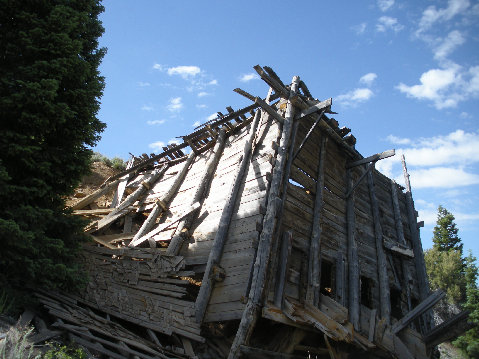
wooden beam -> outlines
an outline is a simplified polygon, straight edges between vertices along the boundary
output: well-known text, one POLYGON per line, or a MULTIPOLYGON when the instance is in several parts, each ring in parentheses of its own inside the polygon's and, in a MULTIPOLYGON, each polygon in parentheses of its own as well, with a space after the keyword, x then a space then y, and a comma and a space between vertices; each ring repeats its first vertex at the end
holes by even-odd
MULTIPOLYGON (((346 202, 346 209, 348 248, 348 297, 349 319, 356 331, 359 331, 360 327, 360 283, 358 251, 355 235, 356 231, 355 216, 355 210, 354 195, 352 196, 348 196, 346 202)), ((350 168, 346 172, 348 191, 352 193, 353 181, 350 168)))
POLYGON ((287 277, 287 273, 289 266, 289 259, 291 254, 292 246, 292 231, 288 231, 283 233, 281 244, 278 269, 276 272, 274 298, 273 302, 276 307, 283 309, 283 303, 284 291, 286 283, 287 277))
POLYGON ((241 345, 239 350, 249 358, 253 358, 262 359, 262 358, 269 359, 302 359, 305 357, 298 355, 281 353, 258 348, 254 348, 249 346, 241 345))
POLYGON ((391 150, 385 151, 381 153, 376 154, 363 159, 352 162, 346 164, 346 168, 350 168, 363 164, 372 162, 376 162, 379 160, 387 158, 395 155, 395 150, 393 149, 391 150))
MULTIPOLYGON (((207 163, 206 162, 205 170, 200 178, 194 195, 191 201, 193 203, 199 202, 198 203, 202 204, 208 191, 207 190, 210 185, 218 164, 223 152, 226 137, 226 133, 225 129, 221 129, 217 138, 215 146, 213 149, 213 153, 207 163)), ((178 254, 185 239, 185 235, 184 229, 189 229, 192 223, 196 218, 195 214, 198 215, 199 211, 195 211, 183 219, 178 226, 167 249, 167 254, 172 255, 178 255, 178 254)))
POLYGON ((438 301, 445 297, 446 293, 439 289, 434 292, 430 295, 417 306, 408 313, 396 323, 393 325, 391 330, 393 334, 396 334, 406 327, 407 325, 425 312, 432 308, 438 301))
POLYGON ((192 164, 196 156, 196 152, 191 152, 181 170, 177 175, 175 179, 168 190, 164 196, 157 200, 147 218, 143 223, 141 227, 135 236, 130 244, 130 246, 147 233, 156 224, 156 220, 160 214, 166 210, 166 208, 173 197, 184 180, 191 164, 192 164))
POLYGON ((244 177, 250 164, 250 160, 252 153, 252 146, 261 117, 261 111, 257 111, 252 125, 250 131, 248 139, 244 145, 242 160, 238 164, 238 168, 233 179, 232 183, 225 205, 223 209, 218 227, 208 259, 201 286, 195 302, 195 318, 198 323, 202 323, 214 285, 214 281, 212 277, 212 273, 215 267, 219 265, 223 251, 234 210, 239 190, 244 180, 244 177))
POLYGON ((317 118, 311 127, 303 140, 296 151, 293 156, 293 160, 294 160, 302 149, 306 142, 308 140, 314 129, 317 125, 321 119, 324 113, 324 109, 319 116, 317 118))
POLYGON ((254 102, 255 102, 256 97, 243 90, 239 88, 235 88, 233 91, 245 97, 254 102))
POLYGON ((450 318, 439 325, 435 327, 429 332, 424 335, 424 341, 427 347, 431 348, 444 342, 452 340, 463 334, 466 331, 470 329, 476 325, 468 323, 469 311, 463 311, 458 314, 450 318))
POLYGON ((372 171, 368 171, 368 184, 373 217, 377 260, 377 269, 379 281, 380 307, 380 315, 388 324, 390 321, 391 307, 389 281, 387 265, 383 244, 383 234, 380 221, 378 201, 377 201, 372 171))
POLYGON ((264 110, 275 119, 282 124, 284 124, 284 118, 269 105, 264 101, 258 97, 255 98, 255 103, 260 105, 263 109, 264 110))
POLYGON ((370 163, 366 169, 361 175, 354 185, 350 186, 346 195, 345 196, 346 199, 348 199, 357 187, 365 177, 372 169, 374 167, 374 163, 370 163))
MULTIPOLYGON (((400 158, 402 159, 403 171, 406 188, 406 203, 408 222, 411 235, 411 241, 414 254, 414 261, 416 272, 420 300, 425 300, 429 294, 429 285, 426 270, 423 251, 418 227, 417 226, 417 217, 412 196, 410 182, 404 155, 400 158)), ((423 333, 432 327, 432 317, 427 315, 426 314, 425 323, 426 328, 423 328, 423 333)))
POLYGON ((74 210, 79 210, 94 202, 95 200, 99 198, 103 195, 107 194, 113 190, 122 180, 121 178, 102 186, 94 192, 72 205, 70 208, 74 210))
POLYGON ((324 110, 323 112, 329 110, 332 105, 332 98, 330 98, 326 100, 318 103, 308 108, 297 115, 297 120, 301 120, 305 117, 311 114, 324 110))
POLYGON ((317 307, 319 303, 319 299, 321 275, 321 256, 320 252, 321 248, 321 235, 322 231, 321 224, 321 218, 323 203, 324 177, 324 164, 327 141, 327 137, 324 133, 321 138, 320 153, 318 154, 319 160, 314 207, 312 225, 312 232, 310 244, 308 278, 308 285, 306 293, 306 301, 317 307))
MULTIPOLYGON (((270 189, 268 195, 268 202, 266 211, 263 222, 263 228, 261 232, 252 277, 252 281, 247 303, 244 311, 235 337, 229 353, 228 359, 237 359, 240 355, 239 347, 248 342, 254 327, 260 310, 264 295, 264 290, 271 250, 271 241, 274 234, 277 210, 277 201, 281 184, 284 179, 284 169, 287 161, 286 154, 290 141, 295 109, 290 100, 288 103, 275 166, 274 165, 270 189)), ((298 89, 299 77, 294 76, 291 87, 291 93, 295 94, 298 89)))
POLYGON ((258 65, 257 65, 253 67, 255 70, 266 83, 275 90, 275 92, 281 95, 282 97, 287 98, 291 97, 290 95, 290 91, 287 90, 283 85, 273 78, 272 78, 258 65))

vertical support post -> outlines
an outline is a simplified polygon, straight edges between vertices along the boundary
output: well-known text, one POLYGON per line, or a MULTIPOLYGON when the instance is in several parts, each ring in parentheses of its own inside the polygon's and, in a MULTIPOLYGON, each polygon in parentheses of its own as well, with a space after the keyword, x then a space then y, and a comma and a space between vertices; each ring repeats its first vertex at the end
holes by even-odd
POLYGON ((386 258, 383 245, 383 235, 380 220, 378 204, 375 191, 372 169, 368 173, 368 183, 371 203, 374 225, 375 238, 376 242, 377 262, 377 266, 379 281, 380 303, 380 316, 385 319, 388 324, 390 321, 391 306, 390 299, 390 292, 386 258))
MULTIPOLYGON (((397 191, 397 185, 395 181, 391 179, 391 194, 392 198, 394 215, 395 219, 396 232, 398 240, 401 244, 405 245, 406 243, 403 228, 397 191)), ((404 286, 407 302, 407 309, 408 313, 412 308, 411 303, 411 293, 409 281, 409 268, 407 262, 401 258, 402 267, 403 275, 403 288, 404 286)))
POLYGON ((324 165, 327 140, 326 133, 322 134, 321 142, 316 187, 316 191, 313 215, 312 228, 312 233, 310 245, 308 279, 308 286, 306 294, 306 301, 317 307, 319 303, 321 272, 321 256, 320 252, 321 246, 321 234, 322 230, 321 225, 321 215, 323 204, 324 176, 324 165))
POLYGON ((249 294, 248 300, 239 325, 238 330, 230 350, 228 359, 237 359, 241 355, 240 346, 248 342, 255 325, 261 308, 271 251, 271 243, 275 228, 279 197, 279 192, 284 175, 284 170, 287 159, 286 154, 290 141, 295 110, 291 100, 298 90, 299 81, 299 77, 295 76, 292 81, 290 95, 287 106, 276 162, 274 167, 270 189, 268 195, 268 201, 267 208, 263 223, 263 229, 261 233, 254 265, 251 288, 249 294))
POLYGON ((360 330, 359 306, 360 302, 359 289, 360 282, 359 273, 359 268, 358 251, 355 236, 355 230, 356 226, 355 224, 354 193, 352 189, 354 185, 351 173, 351 169, 348 169, 346 174, 347 178, 347 183, 348 193, 351 192, 350 196, 347 199, 347 224, 348 246, 348 286, 349 290, 348 295, 349 320, 353 325, 355 330, 360 330))
MULTIPOLYGON (((411 188, 404 155, 401 157, 406 188, 406 203, 408 219, 414 256, 414 262, 416 270, 420 300, 423 301, 428 297, 429 291, 429 286, 425 266, 424 255, 417 225, 417 218, 412 195, 411 188)), ((431 327, 430 319, 427 312, 425 318, 426 327, 423 329, 423 333, 431 327)))
POLYGON ((255 115, 250 131, 249 137, 244 146, 244 152, 231 186, 230 192, 222 213, 217 231, 213 243, 208 259, 202 282, 195 304, 195 316, 198 323, 201 323, 204 317, 214 284, 212 273, 214 269, 220 262, 227 236, 231 219, 234 213, 234 209, 238 193, 242 183, 243 183, 245 174, 249 166, 252 152, 252 146, 261 116, 261 111, 258 109, 255 115))
POLYGON ((345 284, 346 286, 345 279, 345 257, 343 252, 339 251, 337 252, 336 265, 336 293, 335 297, 337 302, 343 306, 345 306, 345 284))
POLYGON ((274 301, 275 306, 282 309, 283 307, 283 297, 287 279, 287 273, 289 266, 289 259, 291 254, 292 244, 292 232, 287 230, 282 236, 279 259, 279 266, 277 272, 275 284, 274 301))

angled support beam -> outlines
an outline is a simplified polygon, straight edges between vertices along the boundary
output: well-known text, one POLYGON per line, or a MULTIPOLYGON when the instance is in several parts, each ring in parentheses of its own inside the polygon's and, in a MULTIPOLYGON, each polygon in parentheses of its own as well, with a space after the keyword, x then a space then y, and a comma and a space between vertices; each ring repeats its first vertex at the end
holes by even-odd
POLYGON ((371 172, 371 170, 374 166, 374 163, 370 163, 366 169, 366 171, 362 173, 362 174, 358 180, 349 188, 348 192, 345 196, 346 199, 348 199, 357 187, 369 172, 371 172))
POLYGON ((330 99, 317 103, 319 104, 314 105, 310 107, 298 114, 297 119, 298 120, 300 120, 309 115, 315 113, 319 111, 324 110, 323 112, 327 112, 331 108, 332 104, 332 98, 328 98, 330 99))
POLYGON ((350 168, 363 164, 372 162, 376 162, 379 160, 387 158, 395 155, 395 151, 393 148, 392 150, 388 150, 381 153, 376 154, 360 160, 352 162, 346 164, 346 168, 350 168))
POLYGON ((282 97, 289 98, 290 96, 290 91, 287 90, 283 85, 273 78, 268 75, 259 65, 257 65, 253 67, 260 77, 282 97))
POLYGON ((434 292, 430 295, 417 306, 392 326, 392 333, 396 334, 406 327, 407 325, 419 316, 430 309, 440 300, 445 297, 446 293, 439 289, 434 292))
POLYGON ((263 100, 258 97, 255 98, 255 103, 260 105, 263 109, 264 110, 275 119, 282 124, 284 124, 284 118, 269 105, 263 100))
POLYGON ((293 156, 293 160, 297 157, 299 153, 302 149, 308 139, 321 119, 324 113, 324 109, 311 127, 310 129, 296 151, 293 156))
POLYGON ((469 311, 465 310, 447 320, 435 327, 429 332, 424 335, 424 341, 427 347, 427 348, 431 348, 446 341, 449 341, 461 335, 466 331, 474 327, 474 324, 468 323, 469 311))
POLYGON ((239 88, 235 88, 233 91, 245 97, 254 102, 255 102, 256 98, 256 97, 243 90, 239 88))

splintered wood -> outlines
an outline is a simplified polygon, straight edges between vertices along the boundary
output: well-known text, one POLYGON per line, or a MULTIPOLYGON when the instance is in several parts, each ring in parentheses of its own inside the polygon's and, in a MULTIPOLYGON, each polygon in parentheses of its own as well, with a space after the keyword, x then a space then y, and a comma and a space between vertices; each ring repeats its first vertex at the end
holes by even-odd
MULTIPOLYGON (((356 139, 332 117, 332 99, 321 101, 313 98, 305 83, 297 76, 286 86, 271 68, 253 67, 269 89, 265 100, 240 89, 234 90, 254 103, 237 111, 229 106, 214 119, 182 138, 184 143, 165 147, 161 154, 131 159, 127 169, 111 178, 93 193, 72 206, 74 213, 92 220, 86 229, 93 241, 84 245, 82 261, 90 279, 81 295, 57 297, 40 294, 40 299, 57 320, 56 327, 69 332, 79 343, 108 357, 178 357, 217 358, 262 357, 283 358, 304 357, 304 353, 346 358, 361 352, 369 357, 427 358, 425 335, 434 344, 445 336, 443 328, 431 332, 429 310, 441 297, 429 293, 415 209, 405 165, 406 190, 376 170, 374 163, 395 154, 391 149, 364 158, 355 148, 356 139), (98 198, 115 192, 110 205, 98 206, 95 202, 98 198), (127 322, 133 333, 120 326, 127 322), (144 333, 139 339, 134 333, 144 333)), ((463 317, 449 321, 448 327, 464 322, 463 317)))

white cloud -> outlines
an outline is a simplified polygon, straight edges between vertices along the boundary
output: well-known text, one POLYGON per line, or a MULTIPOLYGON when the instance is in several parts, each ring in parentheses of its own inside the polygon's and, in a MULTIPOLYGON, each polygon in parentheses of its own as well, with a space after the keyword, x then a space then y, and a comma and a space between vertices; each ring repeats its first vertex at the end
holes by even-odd
POLYGON ((239 77, 239 80, 242 82, 248 82, 255 79, 259 79, 259 76, 257 74, 253 73, 248 73, 250 74, 244 74, 239 77))
POLYGON ((153 69, 159 70, 160 71, 164 71, 165 69, 165 67, 163 65, 156 63, 153 65, 153 69))
POLYGON ((137 83, 139 87, 147 87, 151 85, 149 82, 141 82, 141 81, 137 83))
POLYGON ((448 96, 447 91, 457 80, 457 68, 453 67, 445 69, 432 69, 422 74, 420 78, 420 84, 411 86, 400 83, 396 88, 403 93, 404 93, 409 97, 420 99, 424 99, 433 101, 436 108, 439 109, 451 107, 456 107, 458 100, 453 97, 455 96, 448 96))
POLYGON ((206 84, 209 85, 218 85, 218 81, 215 79, 214 79, 210 81, 206 84))
POLYGON ((153 150, 157 152, 161 152, 164 150, 161 148, 165 146, 165 143, 161 141, 156 141, 158 142, 151 143, 147 146, 153 150))
POLYGON ((384 32, 388 30, 393 30, 391 31, 398 32, 400 31, 405 27, 399 23, 397 19, 392 17, 386 16, 382 16, 378 19, 378 23, 376 25, 376 30, 379 32, 384 32))
POLYGON ((171 112, 176 112, 180 111, 183 107, 182 99, 181 97, 177 97, 175 98, 171 98, 169 104, 167 105, 167 109, 171 112))
POLYGON ((175 67, 172 67, 167 69, 167 71, 168 75, 172 76, 173 75, 180 75, 183 79, 187 79, 193 77, 197 76, 196 75, 200 74, 201 70, 198 66, 179 66, 175 67))
POLYGON ((366 74, 360 78, 359 82, 365 84, 366 86, 370 86, 374 81, 377 77, 378 76, 374 73, 368 73, 366 74))
POLYGON ((462 112, 461 112, 459 116, 461 117, 459 118, 467 119, 473 117, 470 114, 464 111, 462 112))
POLYGON ((165 120, 151 120, 146 122, 148 123, 146 124, 151 125, 160 125, 165 123, 165 120))
POLYGON ((411 144, 411 140, 407 138, 401 138, 393 135, 389 135, 388 137, 387 135, 387 140, 393 144, 404 145, 406 145, 411 144))
POLYGON ((378 8, 379 6, 380 10, 384 12, 391 8, 394 4, 395 1, 393 0, 377 0, 378 8))
POLYGON ((458 103, 479 96, 479 66, 475 66, 465 70, 458 65, 452 62, 448 62, 447 67, 440 69, 432 69, 422 74, 419 80, 420 84, 409 86, 401 83, 395 87, 409 97, 424 100, 432 101, 434 106, 438 109, 451 108, 456 107, 458 103))
POLYGON ((141 110, 150 112, 153 111, 154 111, 154 107, 147 105, 143 105, 141 108, 141 110))
POLYGON ((370 89, 366 88, 358 88, 343 94, 342 94, 336 97, 335 100, 336 101, 345 106, 354 106, 366 101, 370 99, 374 94, 370 89))
POLYGON ((462 34, 459 31, 455 30, 449 33, 446 38, 442 40, 440 44, 435 48, 434 53, 434 58, 438 60, 442 60, 451 53, 459 46, 463 44, 465 40, 462 34))
POLYGON ((423 12, 422 17, 419 23, 419 27, 415 35, 419 35, 423 32, 431 27, 434 23, 443 21, 447 21, 451 19, 458 14, 462 13, 468 8, 470 4, 469 0, 449 0, 447 8, 442 8, 438 9, 433 5, 430 6, 423 12))
POLYGON ((201 122, 199 121, 195 121, 192 126, 195 127, 199 127, 201 124, 201 122))
POLYGON ((357 35, 361 35, 364 34, 367 27, 367 23, 363 22, 364 23, 361 23, 352 27, 352 29, 357 35))
POLYGON ((210 94, 207 92, 201 91, 203 92, 200 92, 196 95, 201 98, 202 97, 208 96, 210 94))
POLYGON ((214 120, 218 118, 218 114, 216 113, 214 113, 210 115, 206 118, 205 122, 208 121, 214 120))
POLYGON ((203 109, 209 107, 207 105, 203 104, 198 104, 195 106, 199 109, 203 109))
POLYGON ((451 188, 479 184, 479 175, 468 173, 461 168, 441 167, 434 167, 427 169, 418 169, 410 170, 409 172, 411 180, 411 185, 415 188, 451 188))

